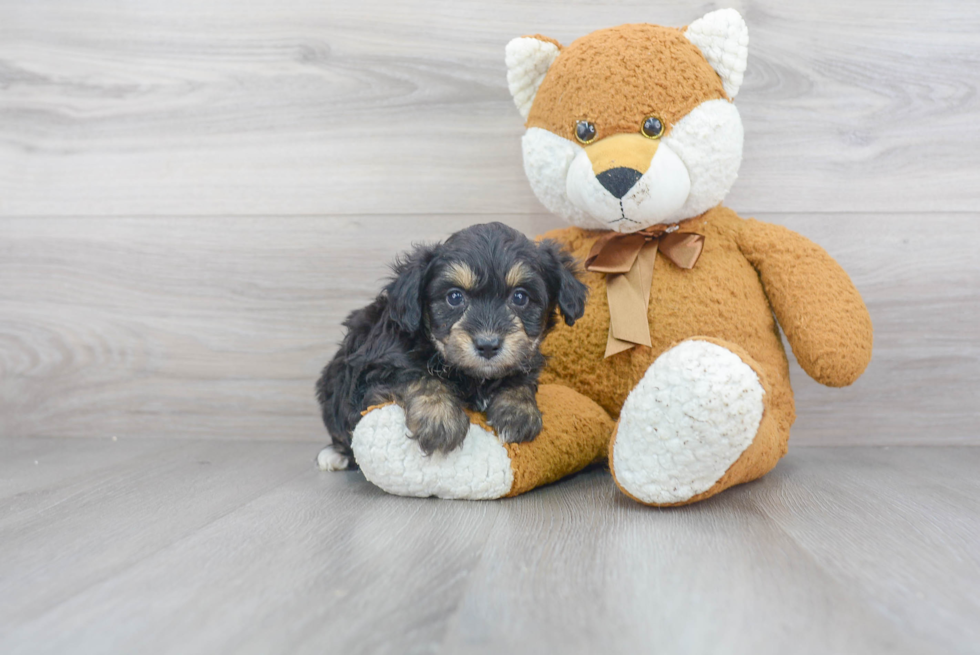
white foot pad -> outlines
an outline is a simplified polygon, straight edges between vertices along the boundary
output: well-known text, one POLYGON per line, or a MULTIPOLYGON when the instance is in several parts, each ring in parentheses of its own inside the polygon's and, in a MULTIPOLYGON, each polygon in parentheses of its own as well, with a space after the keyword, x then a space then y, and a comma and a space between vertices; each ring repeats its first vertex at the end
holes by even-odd
POLYGON ((328 445, 319 452, 317 459, 317 466, 322 471, 332 471, 345 470, 349 464, 348 458, 336 450, 332 445, 328 445))
POLYGON ((685 501, 713 486, 753 441, 762 418, 764 390, 755 372, 736 355, 723 347, 705 341, 686 341, 661 355, 651 366, 624 403, 612 455, 616 481, 633 496, 647 503, 672 503, 685 501))
POLYGON ((505 448, 497 436, 472 423, 462 446, 447 454, 437 452, 430 456, 424 455, 416 441, 411 439, 405 423, 404 409, 397 405, 389 405, 370 412, 360 420, 353 434, 352 445, 357 463, 368 480, 389 493, 397 495, 423 497, 434 496, 450 499, 491 499, 503 497, 509 492, 513 484, 513 474, 509 457, 505 448))

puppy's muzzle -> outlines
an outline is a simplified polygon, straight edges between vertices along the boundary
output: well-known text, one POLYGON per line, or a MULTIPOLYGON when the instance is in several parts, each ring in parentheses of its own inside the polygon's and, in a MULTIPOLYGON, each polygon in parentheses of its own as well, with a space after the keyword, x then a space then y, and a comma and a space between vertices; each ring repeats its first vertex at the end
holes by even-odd
POLYGON ((479 356, 487 360, 491 360, 500 352, 503 341, 498 335, 487 335, 479 335, 473 338, 473 345, 479 356))

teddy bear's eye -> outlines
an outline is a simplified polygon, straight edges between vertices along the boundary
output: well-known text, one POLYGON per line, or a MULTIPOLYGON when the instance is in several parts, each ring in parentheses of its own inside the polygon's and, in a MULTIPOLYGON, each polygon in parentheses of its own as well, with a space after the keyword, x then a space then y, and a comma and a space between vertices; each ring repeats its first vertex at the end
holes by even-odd
POLYGON ((577 140, 584 144, 592 143, 596 136, 596 129, 594 124, 588 121, 583 120, 577 122, 575 126, 575 133, 577 140))
POLYGON ((641 127, 642 134, 647 137, 653 139, 658 139, 664 134, 664 124, 660 119, 654 116, 650 116, 645 119, 641 127))

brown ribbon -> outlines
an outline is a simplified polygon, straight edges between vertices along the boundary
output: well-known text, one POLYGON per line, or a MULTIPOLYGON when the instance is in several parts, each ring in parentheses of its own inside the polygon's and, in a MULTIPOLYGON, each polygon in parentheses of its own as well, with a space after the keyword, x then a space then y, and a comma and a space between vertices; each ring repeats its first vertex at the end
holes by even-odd
POLYGON ((639 345, 651 346, 648 310, 655 260, 658 251, 680 268, 689 269, 694 267, 703 250, 704 236, 693 232, 681 232, 678 223, 670 226, 657 226, 629 234, 610 232, 605 234, 595 242, 586 261, 586 270, 605 274, 610 318, 610 325, 605 358, 639 345))

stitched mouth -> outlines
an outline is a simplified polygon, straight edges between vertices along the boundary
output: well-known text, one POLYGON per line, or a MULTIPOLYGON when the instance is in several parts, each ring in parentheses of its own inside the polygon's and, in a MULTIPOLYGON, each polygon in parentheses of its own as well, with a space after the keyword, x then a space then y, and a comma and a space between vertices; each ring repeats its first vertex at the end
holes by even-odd
POLYGON ((621 213, 620 217, 609 222, 612 224, 620 222, 624 220, 637 225, 641 224, 640 222, 629 218, 625 216, 625 212, 622 199, 620 199, 619 202, 621 213))

